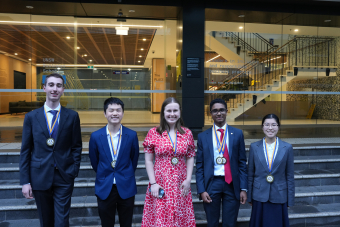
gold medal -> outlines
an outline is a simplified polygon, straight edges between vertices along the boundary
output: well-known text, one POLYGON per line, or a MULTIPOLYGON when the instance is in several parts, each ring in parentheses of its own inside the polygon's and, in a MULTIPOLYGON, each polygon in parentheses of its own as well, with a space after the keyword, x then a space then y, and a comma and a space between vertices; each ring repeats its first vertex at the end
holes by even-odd
POLYGON ((113 160, 111 163, 111 167, 114 169, 116 164, 116 160, 113 160))
POLYGON ((179 161, 180 160, 176 157, 172 157, 171 159, 171 163, 174 165, 177 165, 179 161))
POLYGON ((223 158, 222 157, 218 157, 216 158, 216 162, 218 165, 222 165, 223 163, 223 158))
POLYGON ((266 181, 269 183, 273 183, 274 179, 274 177, 270 174, 266 176, 266 181))
POLYGON ((50 139, 49 137, 46 141, 46 144, 51 147, 54 146, 55 142, 55 140, 54 139, 50 137, 50 139))

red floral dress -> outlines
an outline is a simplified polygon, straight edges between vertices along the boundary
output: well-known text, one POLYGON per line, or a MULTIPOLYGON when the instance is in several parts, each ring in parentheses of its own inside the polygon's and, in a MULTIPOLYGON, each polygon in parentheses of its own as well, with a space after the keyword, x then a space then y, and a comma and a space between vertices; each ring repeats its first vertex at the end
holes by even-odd
POLYGON ((142 222, 142 227, 187 227, 196 226, 192 200, 191 190, 189 190, 189 194, 185 197, 181 196, 180 186, 186 178, 186 166, 185 157, 195 157, 195 147, 192 133, 188 128, 183 128, 185 134, 180 134, 177 130, 177 150, 176 155, 179 159, 179 163, 176 165, 171 164, 171 158, 175 156, 173 150, 166 131, 161 136, 156 130, 156 128, 152 128, 146 137, 143 144, 145 153, 155 153, 155 160, 154 169, 156 181, 165 191, 165 196, 161 199, 153 197, 149 191, 150 183, 147 189, 142 222))

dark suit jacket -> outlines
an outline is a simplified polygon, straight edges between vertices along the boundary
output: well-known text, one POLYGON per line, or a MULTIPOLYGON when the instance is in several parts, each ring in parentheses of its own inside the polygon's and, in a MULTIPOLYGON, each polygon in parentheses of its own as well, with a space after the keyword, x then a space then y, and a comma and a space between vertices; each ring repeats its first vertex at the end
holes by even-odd
POLYGON ((294 204, 295 193, 294 174, 294 155, 292 145, 279 139, 279 145, 277 153, 272 166, 272 171, 271 173, 274 177, 274 182, 269 184, 266 180, 266 177, 269 173, 263 148, 263 140, 251 144, 250 149, 248 165, 249 168, 248 173, 248 201, 251 202, 253 198, 255 201, 265 202, 269 201, 273 203, 286 203, 288 200, 288 206, 293 206, 294 204))
POLYGON ((82 142, 80 124, 80 120, 77 112, 63 107, 61 108, 58 131, 54 146, 52 147, 47 146, 46 141, 49 137, 48 130, 44 114, 44 107, 41 107, 26 114, 23 127, 22 138, 22 144, 20 156, 20 184, 24 184, 31 183, 32 189, 35 190, 47 190, 53 185, 54 165, 55 162, 63 179, 68 183, 73 184, 74 178, 78 175, 81 158, 82 146, 82 142))
MULTIPOLYGON (((198 135, 197 149, 196 166, 196 178, 197 190, 198 194, 205 192, 210 193, 210 189, 214 176, 214 154, 212 132, 212 127, 203 132, 198 135)), ((240 189, 247 189, 247 170, 245 149, 244 138, 242 130, 232 127, 228 125, 229 145, 228 149, 234 189, 235 195, 238 200, 240 199, 240 189)))
POLYGON ((112 158, 110 149, 107 138, 106 130, 106 126, 91 134, 89 146, 89 155, 93 169, 96 173, 95 189, 95 193, 100 199, 105 200, 109 195, 111 191, 113 182, 113 178, 115 178, 117 189, 119 194, 122 199, 126 199, 135 195, 137 191, 135 176, 139 154, 139 144, 136 132, 123 126, 122 127, 122 133, 120 149, 118 155, 116 165, 114 169, 111 166, 112 158))

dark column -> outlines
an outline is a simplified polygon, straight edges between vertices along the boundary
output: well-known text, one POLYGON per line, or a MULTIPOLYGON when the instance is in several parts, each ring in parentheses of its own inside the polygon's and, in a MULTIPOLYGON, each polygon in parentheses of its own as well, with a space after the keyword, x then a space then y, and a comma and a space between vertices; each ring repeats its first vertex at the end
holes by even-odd
POLYGON ((194 1, 186 0, 183 6, 182 17, 183 29, 182 34, 182 110, 183 108, 182 115, 186 126, 192 130, 195 136, 199 132, 201 132, 204 125, 204 56, 205 34, 205 10, 203 1, 194 1), (191 70, 195 66, 187 67, 188 59, 195 60, 199 59, 199 70, 191 70))

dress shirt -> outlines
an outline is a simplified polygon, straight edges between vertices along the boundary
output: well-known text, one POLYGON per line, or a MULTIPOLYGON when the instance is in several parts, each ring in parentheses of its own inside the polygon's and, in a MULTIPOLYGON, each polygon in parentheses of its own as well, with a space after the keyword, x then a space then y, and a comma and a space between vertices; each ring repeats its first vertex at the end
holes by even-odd
MULTIPOLYGON (((122 131, 122 126, 120 126, 120 130, 114 135, 112 135, 112 142, 114 147, 117 148, 116 154, 116 156, 115 160, 117 160, 121 144, 121 141, 119 141, 121 131, 122 131), (119 142, 119 146, 117 149, 118 140, 119 142)), ((112 160, 114 160, 114 151, 113 151, 110 139, 110 135, 109 131, 108 126, 107 124, 106 130, 107 134, 107 138, 109 146, 111 152, 112 160)), ((113 184, 116 184, 115 178, 113 178, 113 184)), ((117 162, 116 163, 117 165, 117 162)))
MULTIPOLYGON (((224 176, 225 174, 224 165, 220 165, 216 163, 216 158, 219 157, 223 157, 223 153, 219 154, 216 137, 214 131, 214 127, 212 127, 213 144, 214 154, 214 176, 224 176)), ((219 128, 216 124, 215 127, 216 131, 217 131, 217 135, 218 139, 220 138, 221 134, 221 132, 217 129, 225 129, 226 127, 226 131, 224 131, 226 138, 226 144, 229 152, 229 136, 227 132, 228 132, 228 126, 226 123, 224 126, 220 127, 219 128)))
MULTIPOLYGON (((50 112, 48 111, 53 110, 57 110, 59 112, 61 108, 60 102, 59 105, 56 107, 58 108, 52 109, 46 105, 46 103, 45 101, 44 107, 47 113, 47 115, 50 126, 52 126, 53 114, 50 112)), ((58 124, 60 119, 61 118, 58 118, 58 124)), ((60 113, 59 114, 60 116, 60 113)), ((48 126, 47 127, 48 129, 48 126)))
MULTIPOLYGON (((268 151, 268 156, 269 156, 267 160, 267 158, 266 158, 266 162, 269 167, 268 163, 268 160, 269 158, 269 160, 272 159, 272 167, 274 162, 274 161, 277 154, 277 150, 275 154, 275 156, 274 154, 275 150, 275 142, 271 144, 266 143, 268 151), (273 158, 273 154, 274 156, 273 158)), ((279 142, 277 138, 276 139, 276 144, 277 142, 276 147, 280 146, 279 145, 279 142)), ((264 148, 265 158, 266 156, 267 157, 267 153, 266 148, 264 148)))

